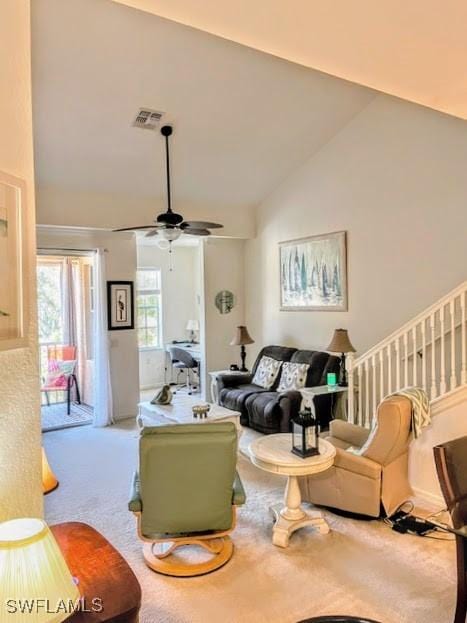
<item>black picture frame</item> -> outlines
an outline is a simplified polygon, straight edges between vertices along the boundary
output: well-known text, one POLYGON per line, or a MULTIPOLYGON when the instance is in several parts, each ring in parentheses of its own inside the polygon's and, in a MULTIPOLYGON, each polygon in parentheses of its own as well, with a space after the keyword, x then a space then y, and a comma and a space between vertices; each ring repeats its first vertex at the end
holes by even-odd
POLYGON ((125 330, 133 330, 135 326, 134 281, 107 281, 107 301, 108 331, 125 330), (122 307, 116 309, 116 305, 119 300, 122 307), (117 316, 124 314, 121 320, 117 316), (123 301, 120 297, 124 297, 123 301))

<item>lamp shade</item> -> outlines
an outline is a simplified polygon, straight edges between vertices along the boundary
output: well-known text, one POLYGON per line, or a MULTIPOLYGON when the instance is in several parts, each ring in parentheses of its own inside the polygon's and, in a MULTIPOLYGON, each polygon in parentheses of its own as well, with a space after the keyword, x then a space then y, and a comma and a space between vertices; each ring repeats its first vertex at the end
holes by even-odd
POLYGON ((330 344, 329 345, 326 350, 337 353, 342 353, 355 352, 355 349, 350 341, 348 335, 347 330, 343 329, 336 329, 330 344))
POLYGON ((246 345, 254 343, 254 341, 249 334, 246 326, 238 326, 234 337, 230 343, 230 345, 234 346, 239 345, 246 345))
POLYGON ((80 594, 56 542, 46 523, 40 519, 25 518, 7 521, 0 524, 0 623, 7 623, 26 620, 32 623, 59 623, 69 617, 73 612, 73 606, 79 604, 80 594))
POLYGON ((192 319, 187 321, 186 330, 189 331, 198 331, 199 329, 199 324, 198 320, 194 319, 192 319))

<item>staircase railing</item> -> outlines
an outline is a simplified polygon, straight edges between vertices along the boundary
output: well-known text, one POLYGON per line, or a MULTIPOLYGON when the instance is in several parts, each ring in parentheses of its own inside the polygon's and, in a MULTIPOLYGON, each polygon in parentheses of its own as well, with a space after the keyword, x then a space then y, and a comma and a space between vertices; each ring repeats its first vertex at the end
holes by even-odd
POLYGON ((414 385, 424 387, 432 401, 462 385, 467 384, 466 309, 467 281, 466 281, 359 357, 348 359, 349 392, 348 397, 349 420, 367 427, 371 426, 377 406, 385 396, 404 387, 414 385))

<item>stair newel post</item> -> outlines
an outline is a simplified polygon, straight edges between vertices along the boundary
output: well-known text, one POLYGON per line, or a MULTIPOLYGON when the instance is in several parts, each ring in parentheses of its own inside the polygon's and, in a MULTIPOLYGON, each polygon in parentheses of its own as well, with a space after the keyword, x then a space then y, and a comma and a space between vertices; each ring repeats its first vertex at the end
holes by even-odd
POLYGON ((356 423, 355 418, 355 404, 354 369, 354 353, 349 353, 347 357, 346 362, 348 374, 348 394, 347 398, 348 402, 348 412, 347 416, 350 423, 356 423))

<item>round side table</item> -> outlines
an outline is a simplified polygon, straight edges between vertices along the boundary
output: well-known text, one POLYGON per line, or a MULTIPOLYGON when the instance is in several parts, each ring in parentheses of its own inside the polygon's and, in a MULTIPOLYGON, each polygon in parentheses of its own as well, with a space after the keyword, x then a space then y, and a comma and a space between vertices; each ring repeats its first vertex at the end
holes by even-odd
POLYGON ((284 434, 274 434, 258 438, 248 447, 251 460, 256 466, 268 472, 287 475, 288 479, 284 499, 284 505, 280 504, 274 505, 270 509, 275 518, 275 524, 273 530, 273 544, 280 547, 287 547, 291 534, 299 528, 310 525, 316 527, 320 533, 325 534, 329 533, 329 527, 320 511, 307 511, 301 507, 301 496, 298 481, 298 476, 312 475, 326 470, 333 465, 336 449, 331 443, 320 439, 319 444, 320 454, 312 457, 303 459, 291 453, 292 441, 292 434, 286 433, 284 434))

